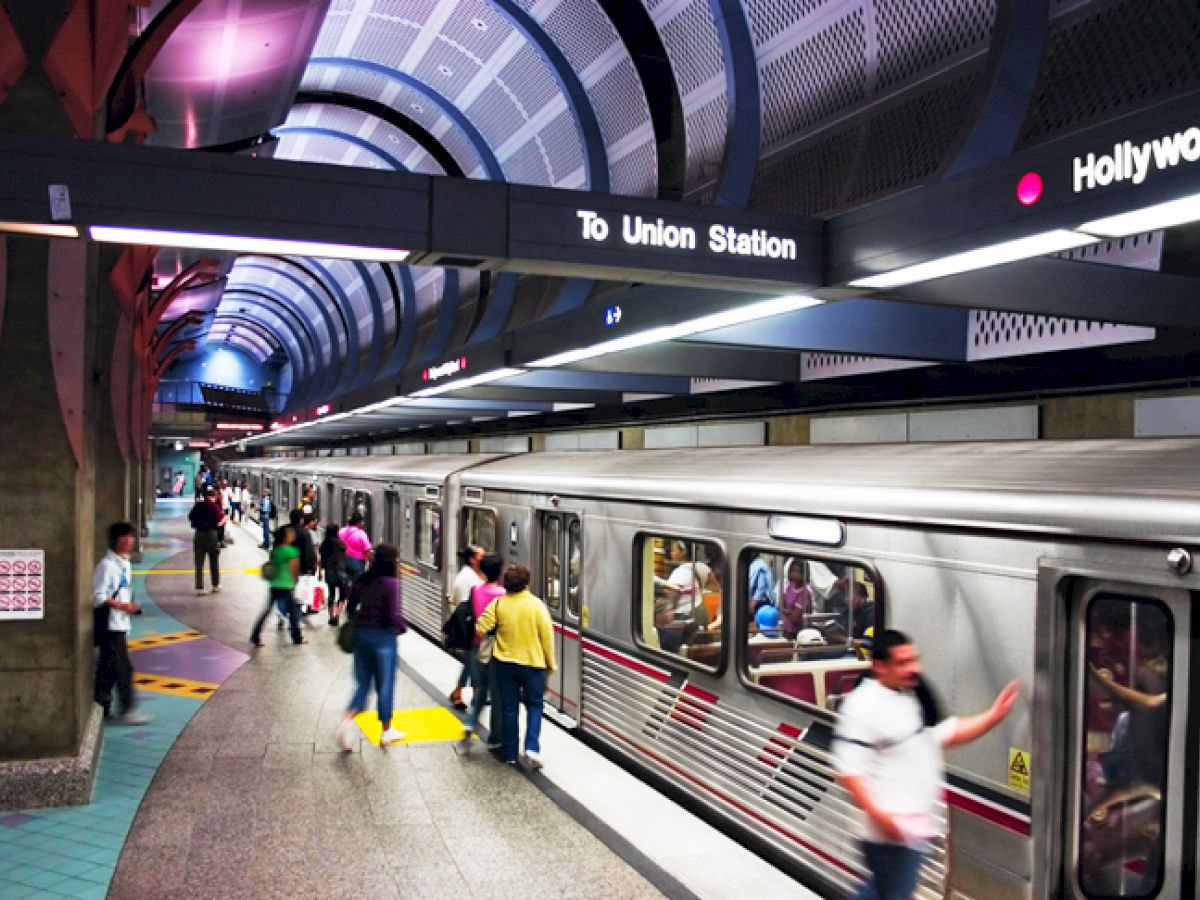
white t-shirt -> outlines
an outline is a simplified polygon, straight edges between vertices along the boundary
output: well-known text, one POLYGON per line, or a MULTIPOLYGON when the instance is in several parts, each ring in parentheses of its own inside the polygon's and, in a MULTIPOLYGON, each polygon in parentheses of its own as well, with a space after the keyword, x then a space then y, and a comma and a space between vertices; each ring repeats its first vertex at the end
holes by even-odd
POLYGON ((451 604, 453 608, 457 608, 459 604, 470 598, 473 588, 484 583, 483 577, 474 571, 470 566, 464 565, 456 576, 452 586, 451 604))
POLYGON ((252 495, 248 488, 243 488, 240 492, 240 502, 244 510, 248 510, 252 502, 252 495))
MULTIPOLYGON (((129 560, 122 557, 110 550, 99 562, 94 570, 93 583, 93 607, 100 607, 113 597, 127 604, 131 601, 131 565, 129 560)), ((108 630, 116 632, 128 632, 130 628, 129 614, 124 611, 109 607, 108 630)))
MULTIPOLYGON (((943 745, 954 731, 956 719, 951 717, 928 729, 924 725, 920 702, 911 691, 894 691, 883 686, 875 678, 867 678, 841 704, 833 750, 838 773, 865 778, 868 792, 878 806, 897 817, 899 826, 911 837, 909 843, 919 844, 942 833, 945 814, 943 799, 943 745)), ((860 821, 862 837, 871 842, 886 842, 864 815, 860 821)))
POLYGON ((704 586, 711 575, 711 568, 701 561, 692 563, 684 563, 676 567, 667 580, 667 585, 679 589, 675 599, 676 615, 689 615, 702 600, 704 586))

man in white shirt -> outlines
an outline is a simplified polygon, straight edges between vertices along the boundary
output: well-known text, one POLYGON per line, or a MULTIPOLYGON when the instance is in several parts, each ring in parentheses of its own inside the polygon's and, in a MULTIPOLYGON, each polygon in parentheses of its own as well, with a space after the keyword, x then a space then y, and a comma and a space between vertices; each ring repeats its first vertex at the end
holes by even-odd
MULTIPOLYGON (((462 565, 452 584, 450 609, 455 611, 460 604, 469 599, 474 588, 484 583, 481 566, 485 551, 482 546, 468 545, 458 552, 462 565)), ((464 662, 463 667, 455 687, 450 695, 451 704, 456 710, 467 710, 467 705, 462 699, 462 690, 470 684, 471 667, 464 662)))
POLYGON ((843 702, 833 744, 838 778, 865 816, 861 845, 871 876, 855 897, 885 900, 909 900, 917 885, 920 866, 929 841, 940 834, 944 749, 974 740, 996 726, 1012 709, 1018 693, 1018 682, 1009 682, 987 711, 968 717, 941 718, 930 693, 920 678, 920 652, 902 632, 888 629, 876 637, 873 644, 873 678, 865 679, 843 702))
POLYGON ((106 721, 118 725, 139 725, 148 723, 150 718, 136 711, 136 701, 132 684, 133 669, 128 653, 127 638, 130 627, 130 614, 141 614, 141 607, 131 600, 131 567, 129 559, 136 542, 136 533, 133 525, 123 522, 111 525, 108 531, 109 550, 95 567, 93 579, 93 595, 95 642, 99 650, 95 679, 94 700, 103 707, 106 721), (113 686, 117 689, 120 713, 114 717, 111 712, 113 686))

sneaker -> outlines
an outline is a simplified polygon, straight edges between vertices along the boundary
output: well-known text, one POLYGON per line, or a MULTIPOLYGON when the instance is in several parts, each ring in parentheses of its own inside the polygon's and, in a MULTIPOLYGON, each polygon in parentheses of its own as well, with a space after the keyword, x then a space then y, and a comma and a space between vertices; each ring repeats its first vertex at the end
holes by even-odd
POLYGON ((195 591, 196 596, 205 596, 208 592, 203 588, 197 588, 195 591))
POLYGON ((348 752, 352 751, 354 748, 356 726, 353 719, 347 717, 338 727, 336 734, 337 743, 341 750, 348 752))
POLYGON ((383 733, 381 737, 381 746, 385 746, 405 739, 405 733, 400 731, 393 726, 389 726, 383 733))
POLYGON ((218 593, 222 591, 222 589, 221 585, 217 584, 218 585, 213 585, 212 590, 213 593, 218 593))
POLYGON ((144 725, 149 723, 153 720, 148 716, 135 710, 131 710, 114 716, 109 719, 110 724, 121 726, 135 726, 144 725))
POLYGON ((469 750, 472 744, 472 740, 475 734, 474 730, 468 727, 464 727, 462 736, 459 742, 460 748, 465 751, 469 750))
POLYGON ((528 751, 522 755, 521 760, 524 767, 531 771, 541 770, 543 767, 543 763, 539 753, 534 751, 528 751))

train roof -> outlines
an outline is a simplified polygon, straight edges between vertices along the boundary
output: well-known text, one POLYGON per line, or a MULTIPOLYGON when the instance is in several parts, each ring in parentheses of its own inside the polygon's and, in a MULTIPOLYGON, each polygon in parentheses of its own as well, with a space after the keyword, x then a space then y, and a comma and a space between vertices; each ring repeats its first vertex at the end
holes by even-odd
POLYGON ((243 460, 229 464, 230 468, 243 467, 252 470, 295 473, 299 476, 310 475, 314 477, 350 476, 417 481, 440 481, 450 474, 465 468, 500 458, 501 454, 434 454, 428 455, 304 458, 282 458, 243 460))
POLYGON ((1028 441, 941 444, 853 445, 538 453, 507 456, 463 473, 463 484, 488 488, 662 503, 966 527, 1087 535, 1127 540, 1193 543, 1200 540, 1200 440, 1152 440, 1138 441, 1028 441))

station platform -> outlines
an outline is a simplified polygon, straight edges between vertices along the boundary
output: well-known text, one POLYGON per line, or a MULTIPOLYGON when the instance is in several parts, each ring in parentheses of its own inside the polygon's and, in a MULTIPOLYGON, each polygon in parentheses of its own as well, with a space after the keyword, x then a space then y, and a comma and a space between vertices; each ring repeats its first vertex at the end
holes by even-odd
POLYGON ((462 748, 460 718, 446 704, 459 664, 414 632, 401 637, 401 667, 396 686, 397 725, 409 734, 407 741, 382 750, 370 715, 353 752, 340 751, 333 736, 354 686, 351 667, 323 613, 305 618, 308 644, 296 646, 269 620, 263 648, 252 648, 247 637, 265 601, 257 528, 233 526, 234 544, 221 552, 222 592, 197 596, 194 591, 186 501, 160 501, 143 562, 135 566, 135 595, 146 611, 135 622, 130 643, 142 708, 154 721, 136 728, 107 727, 92 804, 81 808, 0 811, 0 897, 315 897, 802 898, 815 896, 788 876, 549 722, 543 727, 544 770, 532 773, 499 764, 478 742, 462 748))

